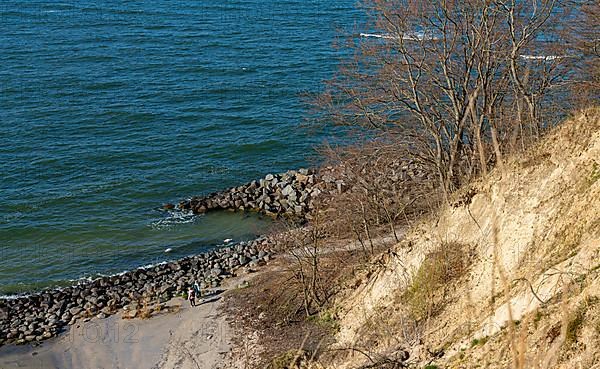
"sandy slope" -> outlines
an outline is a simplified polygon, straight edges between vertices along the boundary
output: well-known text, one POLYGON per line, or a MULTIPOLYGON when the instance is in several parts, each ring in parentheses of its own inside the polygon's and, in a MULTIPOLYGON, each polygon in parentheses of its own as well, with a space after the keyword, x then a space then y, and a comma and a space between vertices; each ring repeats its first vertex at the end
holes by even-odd
POLYGON ((223 356, 229 349, 229 329, 224 316, 217 313, 221 302, 217 296, 192 309, 186 301, 174 299, 167 304, 171 306, 182 305, 178 312, 164 313, 149 319, 138 319, 126 320, 117 315, 104 319, 94 319, 88 322, 72 326, 70 330, 58 338, 45 342, 39 346, 9 346, 0 348, 0 368, 36 368, 112 369, 145 368, 223 368, 223 356))
POLYGON ((442 368, 502 368, 515 367, 538 368, 600 368, 600 187, 600 108, 584 112, 560 126, 526 152, 506 159, 504 172, 499 169, 470 185, 454 204, 440 209, 432 219, 425 219, 408 230, 405 238, 392 251, 381 256, 371 272, 350 285, 356 286, 337 302, 340 329, 336 337, 338 348, 352 347, 333 361, 329 368, 357 368, 366 363, 365 357, 353 354, 356 347, 372 357, 394 358, 409 353, 410 363, 420 368, 432 362, 442 368), (438 312, 416 324, 411 313, 413 306, 405 295, 427 256, 444 248, 455 248, 468 267, 466 272, 456 280, 445 284, 435 297, 427 296, 420 301, 437 304, 438 312), (515 342, 519 342, 519 357, 510 357, 517 351, 515 342))

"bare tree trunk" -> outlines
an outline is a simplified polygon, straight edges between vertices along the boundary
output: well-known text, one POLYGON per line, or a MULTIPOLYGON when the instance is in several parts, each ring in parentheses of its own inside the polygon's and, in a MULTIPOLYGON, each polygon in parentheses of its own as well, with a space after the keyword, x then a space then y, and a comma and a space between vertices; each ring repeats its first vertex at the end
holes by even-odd
POLYGON ((367 214, 364 205, 365 204, 361 201, 360 201, 362 213, 363 224, 366 235, 370 245, 371 253, 372 255, 374 252, 374 246, 373 241, 370 230, 369 223, 367 219, 367 214))
POLYGON ((484 115, 481 115, 478 120, 477 115, 474 107, 474 103, 470 103, 469 106, 471 113, 472 122, 474 123, 475 137, 481 168, 483 175, 486 176, 487 174, 487 163, 484 145, 483 146, 483 141, 481 135, 483 127, 483 123, 484 115))
POLYGON ((490 118, 490 125, 491 137, 494 150, 496 157, 496 164, 500 169, 503 174, 504 172, 503 161, 501 149, 498 137, 498 134, 497 129, 494 122, 493 123, 490 118))

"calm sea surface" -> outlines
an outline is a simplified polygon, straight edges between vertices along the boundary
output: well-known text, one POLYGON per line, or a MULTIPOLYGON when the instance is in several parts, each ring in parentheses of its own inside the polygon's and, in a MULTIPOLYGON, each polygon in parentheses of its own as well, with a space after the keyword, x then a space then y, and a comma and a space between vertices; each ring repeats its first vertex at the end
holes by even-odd
POLYGON ((332 76, 340 54, 332 46, 338 28, 346 28, 359 21, 354 0, 316 1, 309 0, 165 1, 25 1, 1 0, 0 5, 0 295, 28 291, 102 273, 111 273, 202 251, 222 243, 223 238, 248 239, 265 230, 269 223, 259 217, 221 212, 197 218, 159 211, 161 204, 235 185, 271 173, 307 165, 313 147, 323 141, 327 134, 309 132, 300 126, 307 114, 300 93, 319 91, 322 80, 332 76))

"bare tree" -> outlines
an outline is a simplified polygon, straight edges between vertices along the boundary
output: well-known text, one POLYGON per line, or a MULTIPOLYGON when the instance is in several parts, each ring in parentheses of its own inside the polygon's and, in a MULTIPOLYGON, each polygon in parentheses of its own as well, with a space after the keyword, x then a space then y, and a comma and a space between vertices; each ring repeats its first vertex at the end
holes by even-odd
POLYGON ((600 3, 596 0, 583 1, 583 4, 579 8, 579 16, 571 21, 565 30, 567 43, 571 45, 572 53, 580 57, 570 59, 573 69, 577 72, 571 84, 576 106, 584 108, 592 104, 597 104, 600 99, 600 3))
MULTIPOLYGON (((331 277, 323 264, 323 258, 326 252, 324 245, 326 229, 321 221, 321 212, 317 208, 310 225, 300 228, 295 224, 284 224, 286 230, 275 235, 274 240, 277 248, 290 256, 292 262, 288 265, 291 276, 288 289, 293 290, 297 289, 301 302, 302 307, 297 312, 303 311, 307 317, 314 315, 326 304, 334 293, 334 289, 331 283, 331 277)), ((292 296, 292 300, 297 297, 292 296)))
POLYGON ((327 91, 318 101, 340 124, 357 124, 376 129, 399 128, 421 151, 417 154, 433 165, 440 185, 446 196, 474 174, 485 173, 490 164, 501 163, 503 151, 519 142, 524 146, 527 138, 537 138, 544 127, 541 107, 550 90, 561 88, 571 65, 563 55, 549 54, 561 35, 560 21, 568 9, 567 4, 556 0, 501 1, 481 0, 454 1, 446 0, 425 1, 419 0, 371 0, 364 3, 370 19, 367 30, 349 44, 355 51, 355 57, 341 68, 339 74, 329 82, 327 91))
POLYGON ((420 161, 403 159, 414 145, 410 145, 391 131, 383 137, 371 138, 370 142, 349 146, 336 147, 326 146, 320 152, 327 162, 320 175, 335 178, 340 191, 328 191, 332 196, 331 200, 322 199, 328 203, 324 208, 323 220, 338 238, 354 238, 360 245, 367 259, 385 244, 380 236, 384 233, 392 236, 391 242, 398 242, 400 238, 396 226, 407 225, 416 218, 436 207, 439 197, 435 185, 435 179, 427 175, 430 171, 420 161), (332 168, 333 173, 329 176, 327 168, 332 168))

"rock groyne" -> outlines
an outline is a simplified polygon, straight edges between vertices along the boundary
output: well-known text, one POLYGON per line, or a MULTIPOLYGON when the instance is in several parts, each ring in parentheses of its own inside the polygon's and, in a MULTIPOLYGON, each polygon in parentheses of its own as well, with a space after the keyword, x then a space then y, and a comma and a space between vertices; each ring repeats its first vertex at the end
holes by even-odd
MULTIPOLYGON (((68 326, 81 320, 97 317, 102 318, 139 303, 140 299, 151 299, 164 301, 182 294, 196 280, 205 287, 217 287, 223 279, 232 275, 240 268, 256 268, 274 256, 268 248, 268 240, 263 237, 251 242, 243 242, 233 246, 219 248, 206 253, 97 279, 83 282, 71 287, 45 290, 31 295, 12 298, 0 298, 0 344, 34 342, 55 336, 68 326)), ((213 210, 231 210, 254 211, 276 217, 290 217, 303 220, 309 219, 318 199, 326 200, 333 194, 347 190, 343 175, 337 167, 323 167, 317 172, 307 169, 292 170, 281 174, 268 174, 263 178, 223 191, 183 201, 177 205, 169 204, 164 205, 165 210, 174 208, 200 215, 213 210)), ((400 171, 404 175, 417 176, 408 165, 400 171)))
POLYGON ((175 296, 181 296, 196 280, 202 288, 213 288, 218 286, 224 278, 230 277, 241 268, 249 271, 266 263, 274 256, 267 248, 267 239, 263 237, 256 240, 218 249, 202 254, 138 269, 111 276, 106 276, 65 288, 50 289, 26 296, 0 299, 0 345, 11 343, 21 344, 40 341, 57 335, 68 326, 93 317, 104 318, 126 308, 130 311, 139 308, 143 301, 166 301, 175 296))
MULTIPOLYGON (((232 210, 255 211, 274 217, 287 216, 287 217, 304 218, 313 209, 313 200, 320 195, 323 190, 322 180, 313 170, 305 169, 301 169, 278 174, 269 174, 259 180, 254 180, 241 186, 233 187, 224 191, 212 193, 206 196, 192 198, 179 203, 178 208, 184 211, 190 211, 196 214, 202 214, 212 210, 232 210)), ((170 203, 164 207, 174 207, 170 203)))

